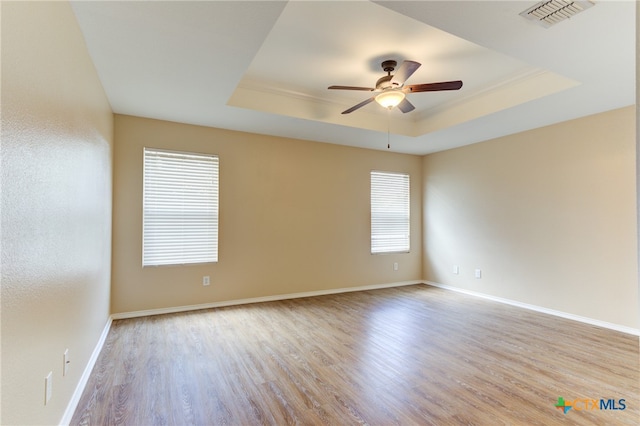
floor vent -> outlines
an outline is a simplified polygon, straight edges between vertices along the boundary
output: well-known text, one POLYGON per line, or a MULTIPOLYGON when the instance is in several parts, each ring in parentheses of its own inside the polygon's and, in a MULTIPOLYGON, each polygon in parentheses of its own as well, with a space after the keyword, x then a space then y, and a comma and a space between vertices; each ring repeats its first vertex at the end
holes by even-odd
POLYGON ((553 0, 540 2, 520 13, 521 16, 534 21, 547 28, 573 16, 595 5, 590 1, 553 0))

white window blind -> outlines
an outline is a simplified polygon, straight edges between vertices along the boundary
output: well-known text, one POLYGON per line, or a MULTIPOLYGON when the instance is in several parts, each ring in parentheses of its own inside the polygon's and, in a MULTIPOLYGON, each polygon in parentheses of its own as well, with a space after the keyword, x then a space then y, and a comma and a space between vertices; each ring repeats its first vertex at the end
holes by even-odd
POLYGON ((175 152, 144 148, 143 238, 143 266, 167 265, 218 262, 218 215, 219 161, 218 156, 181 152, 175 152))
POLYGON ((410 251, 410 178, 408 174, 376 171, 371 171, 371 254, 406 252, 410 251))

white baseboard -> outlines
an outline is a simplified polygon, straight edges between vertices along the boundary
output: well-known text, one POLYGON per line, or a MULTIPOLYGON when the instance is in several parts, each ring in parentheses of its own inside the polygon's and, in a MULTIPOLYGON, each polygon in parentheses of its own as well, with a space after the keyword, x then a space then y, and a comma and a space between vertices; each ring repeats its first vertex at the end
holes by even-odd
POLYGON ((62 418, 59 424, 65 426, 69 425, 71 421, 87 383, 105 342, 112 323, 112 318, 110 315, 104 328, 88 362, 69 402, 62 418))
POLYGON ((252 298, 207 303, 203 304, 163 308, 120 313, 112 314, 114 320, 172 313, 214 308, 246 304, 283 300, 343 293, 348 292, 362 291, 419 284, 423 284, 422 280, 406 281, 391 283, 332 289, 307 292, 285 294, 252 298))
POLYGON ((424 284, 436 287, 482 298, 510 305, 534 311, 568 319, 629 334, 637 336, 640 336, 640 329, 620 325, 564 312, 524 303, 512 300, 477 292, 460 288, 429 281, 423 281, 424 284))

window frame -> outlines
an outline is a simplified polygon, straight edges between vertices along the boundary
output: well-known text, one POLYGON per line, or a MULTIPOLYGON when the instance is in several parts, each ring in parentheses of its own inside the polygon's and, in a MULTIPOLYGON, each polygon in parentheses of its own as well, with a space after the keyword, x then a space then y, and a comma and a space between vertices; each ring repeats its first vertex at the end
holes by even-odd
POLYGON ((370 170, 370 251, 371 255, 386 254, 411 253, 411 189, 410 174, 405 172, 397 172, 378 170, 370 170), (385 203, 388 207, 392 207, 391 211, 386 213, 386 219, 380 216, 382 205, 380 198, 383 194, 387 196, 385 203), (392 187, 380 188, 375 186, 381 184, 384 179, 391 183, 392 187), (389 199, 389 191, 402 189, 403 193, 399 195, 395 194, 389 199), (379 240, 387 240, 386 245, 381 245, 379 240), (398 232, 405 232, 402 236, 398 237, 398 232), (390 230, 396 232, 391 234, 390 230), (387 231, 385 235, 385 227, 387 231))
POLYGON ((217 263, 219 258, 219 200, 220 160, 217 154, 169 150, 144 146, 143 151, 142 238, 142 267, 149 267, 191 265, 217 263), (160 164, 164 155, 166 162, 164 171, 152 172, 154 166, 160 164), (169 231, 162 234, 153 234, 162 228, 169 231), (200 235, 200 231, 210 236, 210 241, 200 235), (177 244, 168 249, 167 244, 177 244), (154 196, 149 193, 155 191, 154 196))

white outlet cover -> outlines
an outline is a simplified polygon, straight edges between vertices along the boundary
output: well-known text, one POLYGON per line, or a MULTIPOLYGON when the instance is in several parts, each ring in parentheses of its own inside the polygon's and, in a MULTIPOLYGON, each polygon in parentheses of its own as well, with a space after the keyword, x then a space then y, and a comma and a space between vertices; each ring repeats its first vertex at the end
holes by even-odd
POLYGON ((453 268, 453 273, 455 274, 459 274, 459 267, 458 265, 454 265, 453 268))
POLYGON ((475 278, 480 279, 482 277, 482 273, 481 269, 476 269, 475 272, 475 278))
POLYGON ((52 373, 51 370, 45 378, 45 402, 44 400, 45 405, 50 401, 52 394, 52 373))
POLYGON ((207 286, 210 285, 210 276, 203 276, 203 286, 207 286))
POLYGON ((63 376, 66 376, 67 374, 70 361, 69 358, 69 349, 66 349, 63 355, 63 376))

